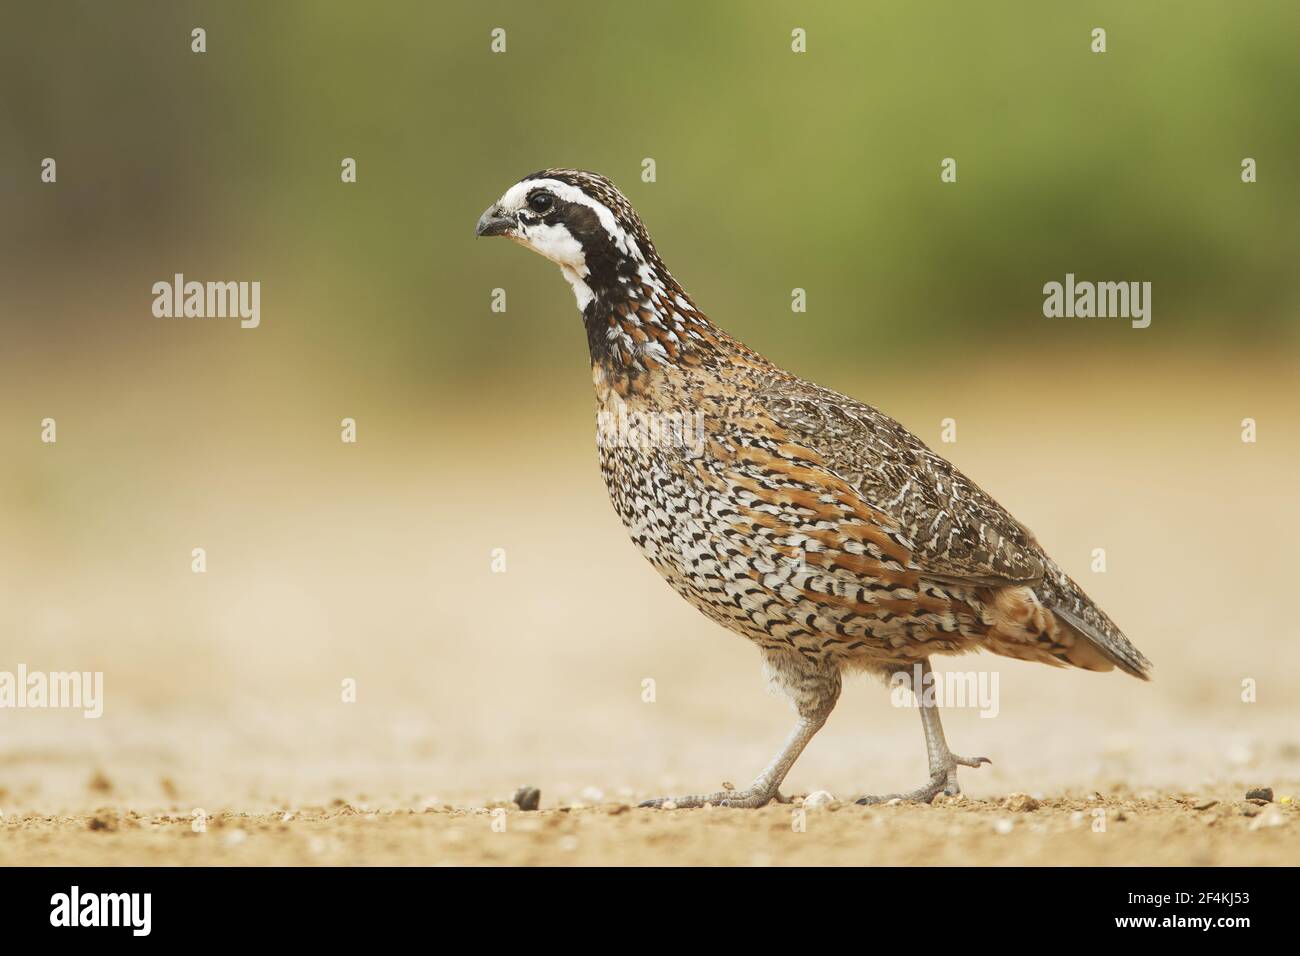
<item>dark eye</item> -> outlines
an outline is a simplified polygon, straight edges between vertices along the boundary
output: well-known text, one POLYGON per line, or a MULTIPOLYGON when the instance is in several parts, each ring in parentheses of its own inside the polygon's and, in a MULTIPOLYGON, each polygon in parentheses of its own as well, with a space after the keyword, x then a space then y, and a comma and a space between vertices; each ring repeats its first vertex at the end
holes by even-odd
POLYGON ((547 212, 552 208, 554 202, 554 198, 550 193, 540 191, 531 195, 527 201, 530 208, 536 213, 543 214, 547 212))

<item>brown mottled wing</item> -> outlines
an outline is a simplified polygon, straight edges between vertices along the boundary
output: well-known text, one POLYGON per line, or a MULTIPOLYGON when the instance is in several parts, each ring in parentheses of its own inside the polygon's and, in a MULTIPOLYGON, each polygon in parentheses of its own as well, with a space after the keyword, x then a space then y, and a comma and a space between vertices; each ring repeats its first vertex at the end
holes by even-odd
POLYGON ((774 376, 758 389, 756 398, 788 436, 816 453, 873 507, 894 517, 912 550, 912 562, 927 576, 968 584, 993 587, 1031 585, 1036 595, 1063 623, 1093 644, 1107 659, 1134 676, 1147 680, 1151 665, 1104 612, 1042 551, 1031 532, 1004 510, 996 501, 894 420, 871 407, 799 379, 774 376))
POLYGON ((979 487, 894 420, 875 409, 840 394, 800 380, 779 378, 763 386, 755 397, 791 438, 818 453, 835 473, 852 485, 870 505, 894 517, 910 542, 917 567, 932 576, 978 585, 997 586, 1036 583, 1044 576, 1045 561, 1032 534, 979 487))

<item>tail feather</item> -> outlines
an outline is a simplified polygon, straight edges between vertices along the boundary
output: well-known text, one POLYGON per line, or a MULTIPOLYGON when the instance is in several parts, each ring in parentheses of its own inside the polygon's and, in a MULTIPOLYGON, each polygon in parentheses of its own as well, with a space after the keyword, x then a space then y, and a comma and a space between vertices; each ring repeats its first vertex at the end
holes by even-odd
POLYGON ((1070 662, 1088 669, 1103 669, 1087 666, 1093 656, 1090 650, 1126 673, 1143 680, 1150 680, 1151 662, 1112 625, 1108 633, 1096 627, 1066 608, 1049 604, 1058 621, 1069 627, 1083 641, 1073 647, 1070 662), (1076 654, 1080 657, 1079 663, 1073 659, 1076 654))
POLYGON ((1044 604, 1051 609, 1057 620, 1084 640, 1076 645, 1083 661, 1090 657, 1086 650, 1094 650, 1103 658, 1138 679, 1149 680, 1152 664, 1125 636, 1109 617, 1097 607, 1078 585, 1053 563, 1049 562, 1041 586, 1036 589, 1044 604))

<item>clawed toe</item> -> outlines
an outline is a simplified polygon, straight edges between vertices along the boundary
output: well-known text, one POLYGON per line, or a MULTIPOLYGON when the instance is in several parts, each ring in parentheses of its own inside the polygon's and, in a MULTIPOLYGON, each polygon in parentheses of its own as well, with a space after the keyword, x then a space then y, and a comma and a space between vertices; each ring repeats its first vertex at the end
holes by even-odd
POLYGON ((983 764, 992 764, 988 757, 967 758, 949 754, 945 764, 933 771, 929 784, 916 790, 906 793, 863 796, 854 802, 860 805, 873 805, 888 802, 895 799, 907 802, 930 804, 940 792, 948 796, 958 796, 961 792, 957 779, 956 769, 958 765, 976 768, 983 764))
POLYGON ((932 778, 928 785, 911 792, 881 795, 865 795, 854 802, 859 805, 874 805, 888 802, 896 799, 903 802, 924 803, 931 803, 936 795, 945 789, 948 779, 946 774, 939 774, 932 778))
POLYGON ((668 804, 677 809, 698 808, 708 804, 720 807, 748 809, 757 809, 773 801, 784 804, 791 803, 790 799, 781 794, 778 789, 751 787, 744 790, 726 790, 706 795, 691 795, 679 797, 656 798, 639 803, 639 807, 663 809, 668 804))

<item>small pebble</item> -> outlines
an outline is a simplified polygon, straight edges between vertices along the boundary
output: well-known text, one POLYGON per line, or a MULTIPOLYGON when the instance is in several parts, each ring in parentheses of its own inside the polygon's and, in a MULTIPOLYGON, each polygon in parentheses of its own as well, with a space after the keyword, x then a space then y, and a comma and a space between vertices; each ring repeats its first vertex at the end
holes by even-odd
POLYGON ((1001 835, 1007 835, 1014 831, 1014 823, 1011 819, 1005 818, 1000 818, 994 822, 994 828, 995 832, 1001 835))
POLYGON ((1038 800, 1025 793, 1013 793, 1007 799, 1006 804, 1006 808, 1014 812, 1030 812, 1038 809, 1041 805, 1038 800))
POLYGON ((818 790, 805 797, 802 804, 805 809, 818 809, 823 808, 835 802, 836 798, 829 791, 823 790, 818 790))
POLYGON ((661 809, 666 810, 674 810, 678 809, 676 802, 672 800, 665 800, 661 805, 661 809))
POLYGON ((1248 827, 1251 831, 1267 828, 1274 828, 1284 826, 1286 821, 1282 813, 1275 807, 1270 807, 1265 811, 1259 814, 1252 819, 1248 827))
POLYGON ((514 795, 513 801, 520 810, 527 811, 537 811, 540 801, 540 790, 535 787, 525 786, 518 789, 514 795))
POLYGON ((1272 788, 1263 787, 1248 790, 1245 795, 1246 799, 1251 800, 1260 800, 1266 803, 1273 801, 1274 794, 1272 788))

